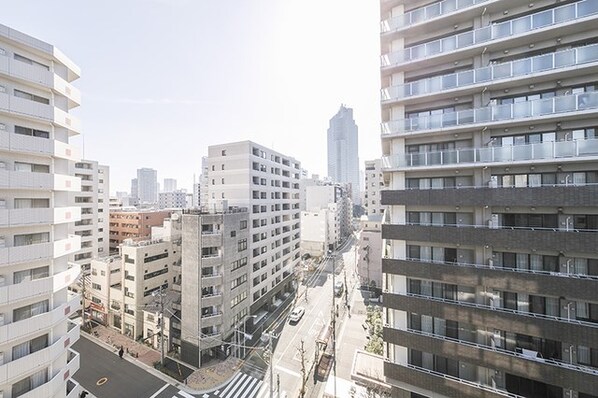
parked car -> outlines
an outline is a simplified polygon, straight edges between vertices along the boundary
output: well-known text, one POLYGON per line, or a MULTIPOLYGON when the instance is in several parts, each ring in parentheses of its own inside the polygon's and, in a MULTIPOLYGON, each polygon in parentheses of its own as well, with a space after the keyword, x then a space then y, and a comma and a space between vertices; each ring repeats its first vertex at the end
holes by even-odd
POLYGON ((294 308, 289 317, 289 322, 294 323, 296 323, 301 319, 305 312, 305 308, 301 307, 298 307, 294 308))

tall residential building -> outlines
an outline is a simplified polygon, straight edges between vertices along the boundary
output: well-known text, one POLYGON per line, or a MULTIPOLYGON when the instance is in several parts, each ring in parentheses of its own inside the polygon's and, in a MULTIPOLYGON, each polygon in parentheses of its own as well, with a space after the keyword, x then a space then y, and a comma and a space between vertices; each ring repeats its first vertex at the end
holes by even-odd
POLYGON ((75 223, 72 232, 81 237, 81 249, 72 256, 73 261, 79 264, 84 271, 89 271, 92 258, 95 258, 108 255, 109 249, 109 170, 108 166, 99 165, 97 161, 82 160, 75 163, 75 176, 81 178, 81 192, 74 193, 74 204, 81 207, 81 220, 75 223))
POLYGON ((163 209, 171 209, 175 208, 179 209, 183 209, 188 207, 187 198, 188 200, 188 193, 184 190, 174 190, 176 191, 164 192, 160 192, 158 200, 158 208, 163 209))
POLYGON ((251 270, 251 313, 256 313, 261 310, 270 311, 281 303, 281 300, 293 290, 294 269, 300 260, 300 223, 299 196, 300 162, 292 158, 250 141, 232 143, 210 146, 208 150, 208 209, 227 209, 231 207, 247 207, 250 213, 248 248, 251 270))
POLYGON ((135 178, 131 180, 131 192, 130 197, 133 198, 139 198, 138 185, 138 180, 139 179, 135 178))
POLYGON ((163 191, 161 192, 173 192, 177 190, 177 180, 175 179, 169 178, 165 178, 164 180, 163 191))
POLYGON ((208 174, 208 158, 204 156, 201 161, 201 175, 200 173, 198 192, 199 200, 198 207, 205 208, 208 204, 208 199, 209 197, 208 192, 209 182, 208 184, 209 179, 208 174))
POLYGON ((381 0, 383 165, 387 190, 382 192, 382 203, 388 207, 381 235, 386 242, 383 263, 386 361, 384 365, 386 381, 394 386, 397 397, 597 397, 598 387, 598 194, 598 44, 598 2, 594 0, 574 1, 425 1, 381 0))
POLYGON ((125 239, 140 240, 146 240, 151 238, 151 228, 155 226, 159 226, 163 224, 164 219, 169 217, 172 212, 165 210, 155 210, 119 209, 110 210, 110 235, 109 248, 111 253, 117 253, 119 246, 125 239))
POLYGON ((149 168, 142 168, 137 170, 137 193, 141 204, 153 204, 157 203, 158 198, 159 186, 157 180, 157 171, 153 169, 149 168))
POLYGON ((384 207, 381 202, 381 195, 380 193, 385 187, 382 169, 381 159, 375 159, 377 160, 365 161, 365 172, 364 174, 365 186, 362 203, 365 210, 365 215, 383 215, 384 207))
POLYGON ((183 246, 182 273, 184 277, 181 298, 181 358, 186 362, 198 367, 213 358, 229 354, 223 341, 237 341, 235 329, 242 330, 241 325, 249 314, 250 302, 250 270, 249 261, 251 254, 248 243, 249 237, 249 216, 246 207, 232 210, 228 209, 221 212, 203 212, 199 210, 184 211, 183 220, 183 246))
POLYGON ((81 190, 81 179, 73 175, 74 163, 80 160, 79 150, 69 144, 69 138, 80 133, 80 121, 68 112, 80 104, 80 91, 70 83, 79 77, 80 69, 56 47, 0 24, 0 263, 2 267, 0 278, 0 354, 1 361, 0 397, 77 397, 80 389, 71 378, 79 368, 79 354, 70 348, 79 339, 79 326, 67 318, 81 308, 80 296, 71 294, 66 288, 80 276, 80 266, 68 262, 68 257, 81 248, 81 237, 69 234, 72 224, 81 220, 81 208, 72 204, 71 195, 81 190))
POLYGON ((361 204, 360 193, 359 162, 358 153, 358 128, 353 118, 353 109, 341 105, 339 111, 330 119, 327 134, 327 153, 328 177, 338 183, 347 183, 351 184, 351 198, 354 204, 361 204))

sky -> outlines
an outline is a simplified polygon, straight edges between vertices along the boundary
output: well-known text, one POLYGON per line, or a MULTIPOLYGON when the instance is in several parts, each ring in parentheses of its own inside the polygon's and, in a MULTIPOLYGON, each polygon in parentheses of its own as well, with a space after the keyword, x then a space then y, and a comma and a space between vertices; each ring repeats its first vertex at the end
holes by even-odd
POLYGON ((158 170, 158 180, 162 184, 164 178, 176 178, 180 188, 192 189, 194 174, 199 177, 201 161, 209 145, 250 140, 298 159, 309 173, 326 175, 326 136, 329 120, 343 104, 354 109, 354 117, 359 128, 360 170, 364 161, 380 157, 379 62, 379 2, 372 0, 112 0, 92 1, 70 0, 3 0, 1 23, 56 46, 81 68, 81 78, 73 82, 82 92, 82 105, 71 112, 82 120, 83 134, 72 141, 82 148, 85 158, 110 166, 110 192, 128 191, 138 168, 149 167, 158 170))

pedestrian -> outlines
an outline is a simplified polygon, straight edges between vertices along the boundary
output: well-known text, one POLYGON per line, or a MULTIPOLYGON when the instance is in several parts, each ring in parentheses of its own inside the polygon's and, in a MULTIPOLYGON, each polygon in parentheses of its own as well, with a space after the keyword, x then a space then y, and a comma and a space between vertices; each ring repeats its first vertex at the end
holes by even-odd
POLYGON ((83 391, 82 393, 81 391, 80 398, 85 398, 88 394, 88 392, 87 391, 83 391))
POLYGON ((121 346, 118 352, 119 357, 122 359, 123 357, 124 352, 124 348, 125 347, 121 346))

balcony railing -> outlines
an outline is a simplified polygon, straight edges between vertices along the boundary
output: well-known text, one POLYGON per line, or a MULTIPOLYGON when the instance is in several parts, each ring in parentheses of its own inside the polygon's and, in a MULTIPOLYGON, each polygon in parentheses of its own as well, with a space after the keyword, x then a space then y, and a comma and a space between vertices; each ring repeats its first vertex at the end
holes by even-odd
POLYGON ((217 317, 222 315, 222 312, 218 311, 215 311, 215 312, 204 314, 202 314, 201 318, 204 319, 212 318, 217 317))
POLYGON ((382 67, 387 67, 450 52, 495 40, 506 38, 517 35, 524 35, 532 31, 598 14, 598 3, 593 0, 585 0, 575 3, 558 7, 522 17, 495 24, 441 39, 432 41, 387 54, 382 57, 382 67))
POLYGON ((536 313, 517 310, 475 303, 461 301, 442 298, 411 293, 386 291, 385 293, 390 293, 408 297, 412 297, 448 304, 452 304, 467 307, 499 312, 506 313, 538 319, 542 319, 579 325, 596 329, 598 329, 598 323, 587 322, 569 318, 565 318, 557 316, 536 313))
POLYGON ((598 275, 590 275, 575 273, 568 273, 549 271, 525 269, 500 266, 501 265, 480 264, 476 263, 454 262, 444 261, 429 259, 408 258, 404 259, 397 259, 395 260, 431 264, 436 264, 459 267, 489 269, 506 272, 512 272, 528 274, 573 278, 581 279, 598 280, 598 275))
POLYGON ((401 15, 396 16, 381 22, 381 33, 385 33, 397 30, 435 18, 449 14, 459 12, 474 5, 486 2, 490 0, 444 0, 424 7, 416 9, 401 15))
POLYGON ((428 78, 400 85, 385 88, 381 90, 381 101, 387 101, 442 92, 489 82, 510 81, 515 78, 528 76, 537 73, 562 69, 598 61, 598 44, 541 55, 470 70, 428 78))
POLYGON ((513 104, 492 105, 485 107, 434 115, 416 117, 391 121, 382 124, 382 135, 410 135, 428 131, 471 126, 478 124, 486 125, 490 123, 509 123, 529 119, 589 110, 594 110, 598 108, 598 92, 590 92, 570 95, 555 96, 551 98, 520 102, 513 104))
POLYGON ((68 356, 66 368, 55 370, 54 376, 46 383, 20 396, 20 398, 29 398, 52 397, 57 395, 61 390, 63 395, 66 384, 66 380, 74 375, 80 367, 80 354, 69 348, 68 351, 68 356))
POLYGON ((533 144, 498 147, 470 148, 432 152, 412 153, 401 156, 397 155, 382 157, 383 169, 389 169, 459 165, 525 162, 535 160, 552 160, 570 158, 596 157, 598 153, 598 139, 590 139, 586 140, 560 141, 546 142, 533 144))
MULTIPOLYGON (((574 364, 551 358, 532 357, 516 352, 496 347, 493 347, 468 341, 427 332, 406 328, 396 328, 394 329, 406 331, 406 332, 449 342, 465 345, 487 351, 495 352, 514 357, 543 363, 561 368, 577 371, 592 375, 598 376, 598 369, 574 364)), ((391 327, 389 324, 387 327, 391 327)))

